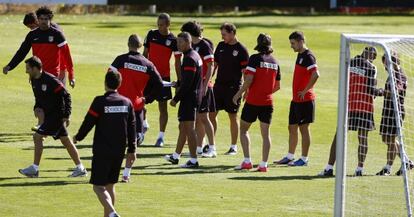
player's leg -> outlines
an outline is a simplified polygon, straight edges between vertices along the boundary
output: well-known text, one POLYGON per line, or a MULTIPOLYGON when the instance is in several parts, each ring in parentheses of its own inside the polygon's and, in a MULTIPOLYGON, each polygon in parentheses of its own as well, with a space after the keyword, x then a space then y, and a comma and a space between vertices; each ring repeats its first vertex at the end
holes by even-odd
POLYGON ((28 177, 38 177, 39 173, 39 167, 43 151, 43 144, 44 138, 45 136, 40 134, 36 132, 33 136, 34 148, 34 159, 33 164, 23 169, 18 169, 19 173, 28 177))
POLYGON ((105 186, 95 185, 93 185, 93 189, 98 198, 98 199, 104 208, 104 216, 108 217, 110 214, 116 212, 112 203, 112 199, 110 194, 107 190, 105 186))
POLYGON ((187 142, 187 137, 186 133, 184 129, 184 123, 180 122, 179 125, 179 134, 177 140, 176 148, 174 153, 169 155, 165 155, 164 158, 164 159, 173 164, 178 164, 181 156, 181 154, 185 145, 186 140, 187 142))
POLYGON ((111 197, 113 207, 114 206, 115 206, 116 197, 115 190, 115 184, 113 183, 109 184, 108 184, 104 187, 106 188, 108 192, 111 197))
POLYGON ((204 152, 202 150, 203 148, 203 142, 205 134, 204 124, 203 123, 200 117, 201 114, 199 113, 197 113, 196 118, 196 124, 197 142, 197 154, 200 155, 204 152))
POLYGON ((382 135, 382 140, 387 146, 387 151, 386 156, 387 162, 385 166, 377 173, 375 174, 378 175, 383 176, 387 176, 391 174, 391 168, 397 154, 396 139, 396 137, 391 135, 382 135))
MULTIPOLYGON (((199 113, 198 116, 200 120, 202 123, 204 131, 207 136, 208 140, 208 151, 205 153, 203 153, 203 157, 216 157, 217 155, 215 143, 214 132, 213 126, 209 119, 208 113, 207 112, 205 113, 199 113)), ((203 138, 198 138, 198 140, 202 142, 203 140, 203 138)), ((202 136, 198 134, 197 136, 202 136)))
POLYGON ((364 164, 368 150, 368 131, 360 128, 359 130, 358 128, 358 139, 359 143, 358 148, 358 165, 355 174, 357 176, 362 176, 362 175, 364 164))
POLYGON ((158 101, 158 106, 160 114, 159 117, 159 134, 157 140, 155 144, 156 147, 162 147, 164 144, 164 135, 168 121, 168 106, 167 108, 168 100, 158 101))
POLYGON ((197 146, 197 135, 195 129, 195 121, 182 121, 183 123, 183 127, 184 131, 187 136, 188 145, 190 153, 190 160, 185 164, 180 167, 184 168, 196 168, 200 165, 198 163, 196 150, 197 146))
POLYGON ((328 161, 328 163, 323 171, 318 174, 320 176, 333 176, 333 167, 335 163, 336 159, 336 133, 331 144, 330 149, 330 153, 328 161))
POLYGON ((209 115, 209 119, 213 127, 214 133, 214 135, 216 135, 217 129, 218 120, 217 119, 218 111, 214 112, 210 112, 209 115))
POLYGON ((291 102, 289 112, 289 123, 288 127, 289 137, 288 143, 289 141, 288 153, 281 159, 273 162, 276 164, 283 165, 288 165, 288 164, 293 162, 294 160, 294 155, 298 141, 298 130, 299 118, 297 110, 297 103, 293 102, 291 102))
POLYGON ((267 170, 267 164, 269 156, 271 146, 270 129, 270 124, 261 121, 260 124, 261 133, 263 142, 262 145, 262 160, 259 165, 258 167, 258 171, 262 172, 266 172, 267 170))
POLYGON ((231 147, 229 148, 237 147, 237 140, 239 133, 239 123, 237 117, 237 113, 228 113, 229 118, 230 122, 231 140, 231 147))
POLYGON ((87 172, 80 160, 79 153, 76 147, 72 141, 69 136, 65 135, 64 136, 60 136, 59 138, 61 142, 65 147, 67 151, 74 163, 75 163, 76 167, 70 176, 73 177, 79 177, 86 176, 87 174, 87 172))
POLYGON ((301 157, 302 161, 306 162, 307 164, 308 160, 308 155, 311 142, 310 124, 303 124, 298 126, 301 133, 302 147, 302 155, 301 157))
POLYGON ((251 125, 252 124, 248 122, 242 119, 241 118, 240 125, 240 142, 242 147, 244 158, 244 159, 240 165, 235 167, 236 170, 251 169, 253 167, 250 154, 250 137, 248 131, 251 125))

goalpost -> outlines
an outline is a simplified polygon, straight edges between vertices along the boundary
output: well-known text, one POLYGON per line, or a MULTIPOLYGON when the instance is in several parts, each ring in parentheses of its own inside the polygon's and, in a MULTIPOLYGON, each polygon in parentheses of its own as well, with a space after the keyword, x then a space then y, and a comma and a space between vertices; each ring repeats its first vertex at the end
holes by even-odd
POLYGON ((414 77, 414 36, 404 35, 353 34, 342 34, 341 36, 337 131, 335 196, 334 213, 335 217, 350 216, 412 216, 413 175, 410 157, 414 160, 414 82, 410 79, 414 77), (395 175, 395 171, 401 172, 399 176, 395 175))

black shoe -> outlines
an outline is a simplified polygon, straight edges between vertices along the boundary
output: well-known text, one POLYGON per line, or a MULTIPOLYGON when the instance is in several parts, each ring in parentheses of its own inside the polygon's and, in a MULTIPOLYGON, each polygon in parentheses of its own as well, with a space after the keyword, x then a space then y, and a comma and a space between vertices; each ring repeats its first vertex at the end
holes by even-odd
POLYGON ((354 177, 355 176, 363 176, 363 174, 362 170, 358 170, 360 171, 355 171, 354 177))
POLYGON ((165 155, 164 158, 166 161, 170 162, 170 163, 175 165, 179 163, 179 159, 176 159, 172 156, 174 155, 165 155))
POLYGON ((209 150, 209 145, 205 145, 202 149, 202 153, 207 153, 209 150))
POLYGON ((231 148, 224 154, 227 155, 236 155, 237 153, 237 151, 235 149, 231 148))
POLYGON ((318 176, 322 176, 329 177, 333 176, 333 169, 327 169, 329 170, 324 169, 323 171, 318 174, 318 176))
POLYGON ((391 175, 390 169, 389 171, 387 168, 383 168, 382 170, 375 174, 378 176, 387 176, 391 175))
MULTIPOLYGON (((414 168, 414 164, 410 159, 408 163, 406 163, 406 170, 412 170, 414 168)), ((394 174, 398 176, 402 175, 403 171, 402 170, 402 165, 399 170, 394 174)))
POLYGON ((198 162, 194 163, 191 162, 191 160, 189 160, 186 162, 187 163, 180 166, 182 168, 197 168, 199 167, 199 163, 198 162))

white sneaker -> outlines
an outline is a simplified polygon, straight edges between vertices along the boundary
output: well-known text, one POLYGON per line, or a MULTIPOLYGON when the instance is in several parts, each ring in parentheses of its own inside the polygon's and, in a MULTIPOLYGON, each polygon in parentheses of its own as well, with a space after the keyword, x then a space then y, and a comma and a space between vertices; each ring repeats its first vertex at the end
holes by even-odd
POLYGON ((202 156, 202 157, 207 158, 213 158, 217 157, 217 153, 216 150, 212 149, 209 149, 207 153, 203 153, 202 156))

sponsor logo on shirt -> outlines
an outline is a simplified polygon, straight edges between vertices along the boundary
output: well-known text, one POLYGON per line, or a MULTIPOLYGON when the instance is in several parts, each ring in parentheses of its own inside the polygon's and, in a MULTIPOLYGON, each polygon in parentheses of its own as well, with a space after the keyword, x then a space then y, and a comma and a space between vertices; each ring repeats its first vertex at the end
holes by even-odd
POLYGON ((232 52, 233 56, 237 56, 238 55, 238 51, 237 50, 233 50, 233 54, 232 52))
POLYGON ((166 40, 166 44, 165 42, 166 46, 170 46, 171 44, 171 40, 166 40))
POLYGON ((129 63, 125 62, 127 63, 124 63, 124 68, 134 70, 134 71, 147 72, 147 67, 145 66, 135 64, 129 63))
POLYGON ((356 74, 361 76, 365 76, 366 72, 364 69, 362 69, 355 67, 350 67, 349 69, 351 73, 356 74))
POLYGON ((105 106, 104 109, 104 113, 128 113, 128 106, 105 106))
POLYGON ((44 93, 47 89, 47 85, 46 84, 42 84, 41 88, 43 92, 44 90, 44 93))
POLYGON ((49 42, 53 42, 54 38, 53 36, 49 36, 48 39, 49 42))
POLYGON ((260 66, 261 68, 265 68, 277 70, 277 64, 265 62, 260 62, 260 66))

